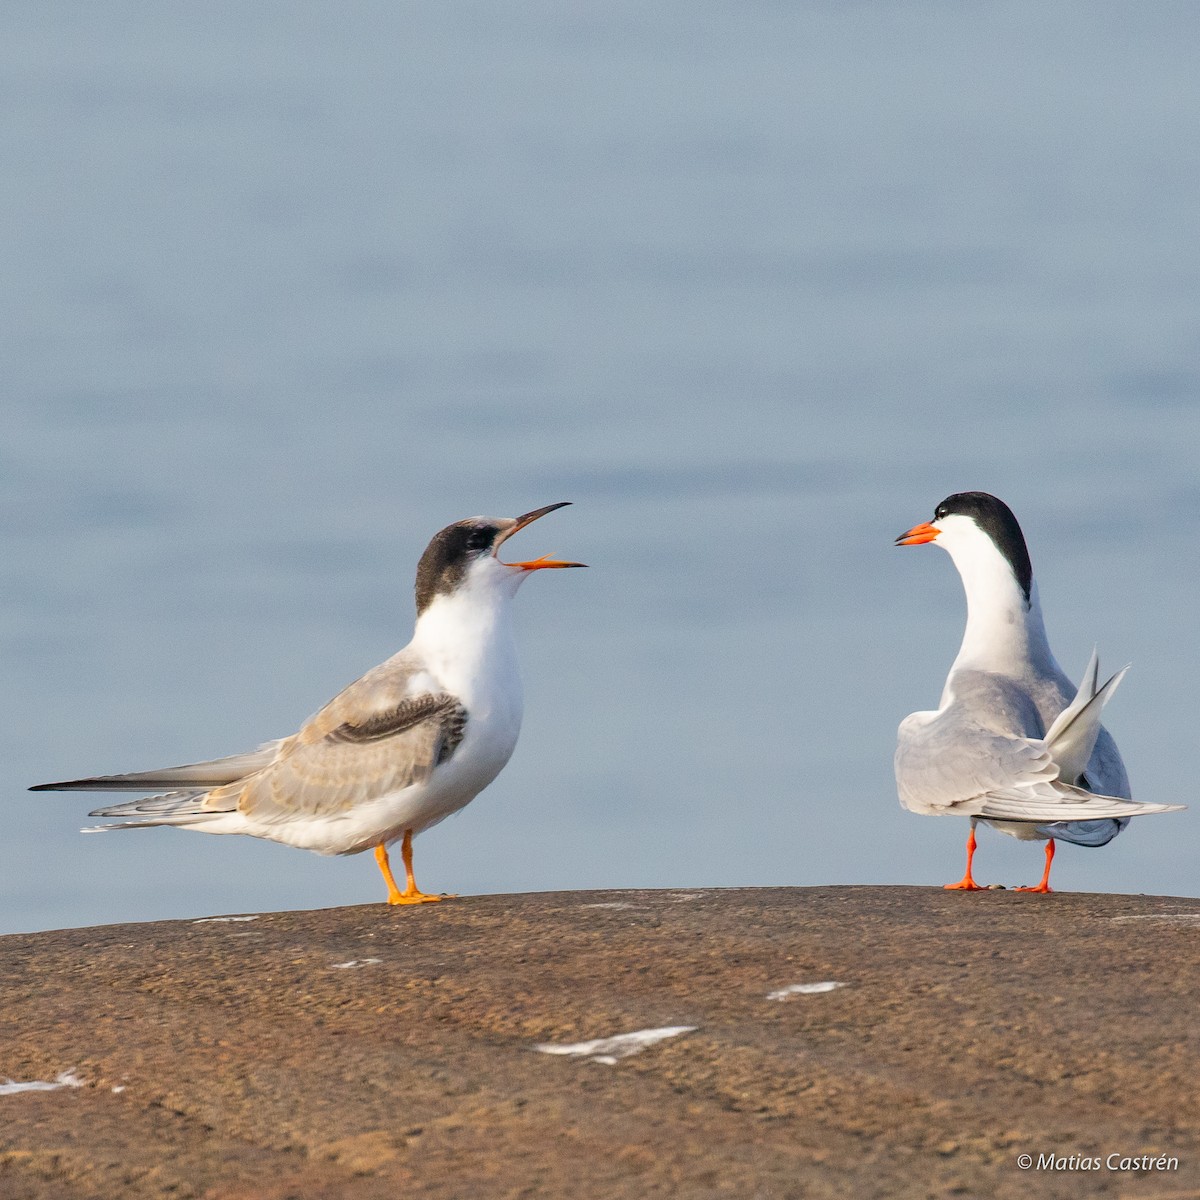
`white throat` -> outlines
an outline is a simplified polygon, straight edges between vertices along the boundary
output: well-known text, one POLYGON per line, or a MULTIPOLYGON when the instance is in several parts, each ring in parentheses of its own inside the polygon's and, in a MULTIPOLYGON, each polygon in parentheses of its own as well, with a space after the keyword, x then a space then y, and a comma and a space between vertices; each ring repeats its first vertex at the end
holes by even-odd
POLYGON ((469 709, 481 705, 487 707, 497 687, 519 702, 520 686, 512 619, 511 602, 525 574, 513 572, 492 560, 473 569, 453 592, 436 595, 418 617, 411 646, 440 685, 461 698, 469 709))
POLYGON ((962 643, 951 670, 981 669, 1019 678, 1056 669, 1047 638, 1035 581, 1032 585, 1028 602, 1008 560, 1000 553, 992 539, 967 518, 953 517, 946 519, 936 543, 949 553, 961 577, 967 601, 967 620, 962 643))

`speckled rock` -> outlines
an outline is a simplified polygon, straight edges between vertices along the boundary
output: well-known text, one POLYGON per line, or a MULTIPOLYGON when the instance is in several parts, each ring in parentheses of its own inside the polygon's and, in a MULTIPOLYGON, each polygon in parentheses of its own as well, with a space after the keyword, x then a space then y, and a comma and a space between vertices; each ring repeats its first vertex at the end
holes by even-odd
POLYGON ((0 938, 0 1080, 51 1082, 68 1071, 83 1085, 0 1094, 0 1198, 18 1200, 202 1197, 208 1200, 591 1197, 1173 1197, 1200 1195, 1199 1021, 1200 901, 1130 896, 962 894, 911 888, 816 888, 495 895, 398 910, 383 905, 213 921, 128 925, 0 938), (548 1055, 535 1049, 666 1027, 695 1027, 623 1056, 548 1055), (1112 1169, 1079 1164, 1109 1156, 1177 1158, 1177 1166, 1112 1169), (825 981, 845 986, 767 997, 797 985, 825 981), (1067 1162, 1036 1168, 1042 1154, 1067 1162))

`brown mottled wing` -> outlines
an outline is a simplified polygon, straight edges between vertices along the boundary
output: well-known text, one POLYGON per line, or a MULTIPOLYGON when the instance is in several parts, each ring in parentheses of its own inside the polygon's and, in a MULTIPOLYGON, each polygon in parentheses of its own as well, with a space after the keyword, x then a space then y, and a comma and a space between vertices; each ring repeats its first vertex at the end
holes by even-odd
POLYGON ((300 732, 281 746, 279 756, 268 769, 209 796, 205 806, 216 808, 236 796, 236 807, 252 820, 268 822, 299 816, 332 816, 427 779, 435 767, 449 759, 463 739, 468 715, 454 696, 432 691, 413 695, 397 694, 398 688, 367 676, 312 718, 300 732))
MULTIPOLYGON (((405 698, 389 709, 352 721, 343 722, 326 735, 328 741, 362 745, 391 739, 424 725, 434 723, 441 727, 452 726, 443 742, 442 753, 446 758, 461 740, 465 721, 465 711, 455 698, 446 694, 427 694, 405 698)), ((444 757, 440 757, 434 763, 444 761, 444 757)))

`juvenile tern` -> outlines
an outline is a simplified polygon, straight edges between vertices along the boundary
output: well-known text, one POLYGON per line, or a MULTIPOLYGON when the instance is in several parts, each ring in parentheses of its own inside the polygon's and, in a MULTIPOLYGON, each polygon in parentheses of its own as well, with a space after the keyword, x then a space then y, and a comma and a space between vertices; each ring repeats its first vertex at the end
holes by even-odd
POLYGON ((512 518, 468 518, 437 532, 420 559, 416 579, 416 625, 410 645, 342 691, 294 734, 234 757, 160 770, 39 785, 31 790, 162 791, 154 796, 95 810, 92 816, 136 818, 94 831, 168 825, 215 834, 248 834, 327 854, 353 854, 372 848, 388 889, 388 904, 414 904, 442 899, 418 890, 412 871, 412 838, 463 807, 497 777, 515 749, 522 717, 523 700, 509 605, 524 580, 536 570, 584 566, 547 557, 506 564, 497 557, 502 544, 533 521, 565 505, 564 501, 512 518), (401 892, 390 869, 386 846, 400 838, 407 885, 401 892))
POLYGON ((1015 516, 1004 502, 982 491, 951 494, 937 506, 932 522, 917 525, 895 539, 901 547, 934 542, 949 553, 964 583, 968 613, 963 641, 945 684, 938 710, 913 713, 900 724, 894 764, 900 802, 912 812, 935 815, 954 814, 970 817, 965 876, 948 889, 981 890, 971 875, 978 820, 1019 839, 1047 841, 1042 881, 1022 891, 1047 892, 1056 838, 1091 848, 1111 841, 1133 816, 1178 810, 1186 806, 1133 802, 1126 772, 1115 742, 1100 722, 1100 711, 1114 693, 1128 666, 1098 687, 1098 660, 1094 650, 1078 690, 1072 685, 1050 651, 1025 539, 1015 516))

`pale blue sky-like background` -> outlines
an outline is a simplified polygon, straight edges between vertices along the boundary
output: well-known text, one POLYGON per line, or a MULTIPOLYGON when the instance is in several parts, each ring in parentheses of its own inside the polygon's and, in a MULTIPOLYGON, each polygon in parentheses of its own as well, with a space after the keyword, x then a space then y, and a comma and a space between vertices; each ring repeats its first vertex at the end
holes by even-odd
MULTIPOLYGON (((429 536, 452 519, 575 501, 522 536, 522 553, 555 552, 592 563, 591 571, 533 577, 518 599, 527 720, 514 761, 472 806, 416 843, 421 886, 464 893, 595 887, 942 882, 959 877, 966 823, 902 813, 890 774, 895 725, 909 711, 933 706, 962 631, 962 592, 948 558, 934 548, 895 551, 891 540, 953 490, 985 488, 1007 499, 1025 525, 1056 654, 1076 677, 1096 643, 1106 667, 1135 666, 1107 714, 1140 798, 1194 803, 1200 523, 1200 9, 1188 3, 534 3, 146 4, 12 3, 0 15, 0 302, 0 681, 4 821, 0 855, 0 931, 372 901, 384 893, 370 856, 331 860, 262 842, 161 830, 80 837, 92 797, 26 794, 30 783, 215 757, 282 734, 411 636, 413 567, 429 536)), ((1063 846, 1054 873, 1062 889, 1197 894, 1197 811, 1143 819, 1102 851, 1063 846)), ((1035 882, 1040 850, 985 831, 977 864, 985 881, 1035 882)))

